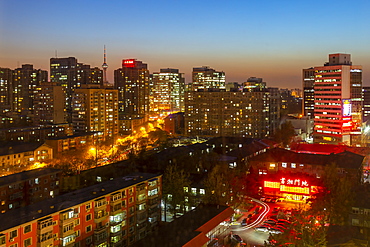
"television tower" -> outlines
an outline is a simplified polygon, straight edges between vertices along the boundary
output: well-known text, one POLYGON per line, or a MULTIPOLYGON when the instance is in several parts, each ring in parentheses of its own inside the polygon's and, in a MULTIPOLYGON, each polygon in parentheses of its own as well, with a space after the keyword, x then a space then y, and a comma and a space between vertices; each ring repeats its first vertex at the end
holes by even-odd
POLYGON ((106 48, 104 44, 104 63, 102 64, 103 72, 103 80, 102 85, 106 85, 108 84, 107 79, 106 73, 107 71, 108 66, 106 62, 106 48))

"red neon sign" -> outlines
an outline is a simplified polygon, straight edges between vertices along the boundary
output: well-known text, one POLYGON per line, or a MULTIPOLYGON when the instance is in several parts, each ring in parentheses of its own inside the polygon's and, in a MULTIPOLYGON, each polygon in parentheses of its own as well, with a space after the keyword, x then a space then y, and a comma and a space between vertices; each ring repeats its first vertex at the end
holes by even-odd
POLYGON ((135 67, 135 59, 127 59, 122 61, 122 66, 125 67, 135 67))
POLYGON ((264 188, 277 189, 282 193, 284 192, 287 193, 303 194, 310 195, 314 190, 315 192, 314 187, 317 187, 315 186, 310 186, 307 180, 299 179, 288 179, 284 177, 282 178, 281 178, 279 182, 271 181, 264 181, 264 188))

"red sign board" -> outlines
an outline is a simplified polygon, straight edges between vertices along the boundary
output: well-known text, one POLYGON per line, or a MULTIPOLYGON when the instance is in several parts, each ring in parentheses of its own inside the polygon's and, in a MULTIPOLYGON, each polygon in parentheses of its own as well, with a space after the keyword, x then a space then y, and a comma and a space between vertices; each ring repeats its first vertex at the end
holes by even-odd
POLYGON ((316 186, 311 186, 308 182, 307 180, 301 179, 293 179, 282 177, 279 182, 273 181, 264 181, 264 188, 277 190, 279 192, 283 193, 287 193, 302 194, 309 195, 316 191, 317 190, 316 186))
POLYGON ((130 67, 128 68, 132 67, 135 67, 136 63, 135 64, 135 59, 127 59, 122 61, 122 66, 125 67, 130 67))

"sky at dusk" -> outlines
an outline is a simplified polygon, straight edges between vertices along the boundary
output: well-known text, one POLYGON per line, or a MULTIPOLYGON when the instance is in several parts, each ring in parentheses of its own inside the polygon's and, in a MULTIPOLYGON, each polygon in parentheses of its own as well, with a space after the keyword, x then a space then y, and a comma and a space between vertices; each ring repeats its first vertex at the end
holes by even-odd
POLYGON ((200 1, 188 0, 179 1, 149 0, 136 1, 120 0, 99 1, 69 0, 60 1, 44 0, 0 0, 0 66, 13 69, 27 63, 33 64, 34 68, 49 70, 49 58, 54 57, 76 57, 79 62, 100 67, 103 62, 103 46, 107 46, 108 80, 113 83, 113 71, 121 66, 122 59, 135 58, 148 64, 150 72, 159 72, 159 68, 178 68, 190 83, 192 67, 208 66, 226 73, 226 81, 231 82, 242 82, 252 76, 264 78, 268 86, 287 88, 302 88, 301 79, 302 69, 314 66, 320 66, 327 61, 329 53, 351 53, 353 65, 363 65, 363 85, 370 85, 370 0, 349 1, 315 0, 311 1, 275 0, 256 1, 242 0, 236 1, 204 0, 200 1))

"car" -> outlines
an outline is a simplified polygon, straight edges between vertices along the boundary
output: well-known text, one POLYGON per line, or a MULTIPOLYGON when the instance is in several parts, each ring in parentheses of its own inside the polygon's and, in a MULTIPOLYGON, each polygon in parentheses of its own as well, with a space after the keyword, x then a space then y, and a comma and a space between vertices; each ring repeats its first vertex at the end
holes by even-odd
POLYGON ((255 231, 268 232, 269 228, 268 230, 268 227, 264 226, 259 226, 255 228, 255 231))
POLYGON ((282 233, 286 231, 288 229, 281 228, 283 227, 275 226, 276 227, 270 229, 273 229, 278 230, 282 232, 282 233))
POLYGON ((282 225, 278 225, 278 224, 273 227, 276 228, 283 230, 285 230, 288 229, 284 226, 282 225))
POLYGON ((276 198, 272 198, 270 202, 273 203, 277 202, 276 201, 276 198))
POLYGON ((273 227, 272 226, 271 224, 265 223, 260 226, 263 226, 269 228, 273 227))
POLYGON ((284 232, 280 229, 272 228, 270 230, 269 228, 269 233, 274 234, 281 234, 284 232))
POLYGON ((243 226, 247 225, 247 218, 244 218, 241 222, 242 227, 243 226))
POLYGON ((243 240, 239 235, 235 234, 231 236, 233 237, 232 238, 238 242, 241 243, 243 242, 243 240))
POLYGON ((281 207, 275 207, 273 210, 273 212, 279 212, 280 208, 281 207))
POLYGON ((272 219, 268 219, 263 222, 263 223, 274 224, 278 223, 277 222, 277 221, 272 219))
POLYGON ((277 223, 279 223, 290 224, 291 222, 287 220, 283 219, 278 219, 277 223))

